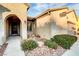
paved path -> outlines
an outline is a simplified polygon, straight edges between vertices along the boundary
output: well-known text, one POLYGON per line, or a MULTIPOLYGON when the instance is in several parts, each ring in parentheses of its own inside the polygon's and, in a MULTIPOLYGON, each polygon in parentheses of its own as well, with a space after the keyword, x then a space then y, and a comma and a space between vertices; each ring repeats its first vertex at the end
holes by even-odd
POLYGON ((21 49, 20 43, 21 39, 19 36, 15 36, 13 37, 9 37, 8 42, 7 40, 8 45, 4 53, 4 56, 24 56, 24 53, 21 49))
POLYGON ((75 45, 74 43, 70 50, 68 50, 61 56, 79 56, 79 38, 76 43, 75 41, 75 45))

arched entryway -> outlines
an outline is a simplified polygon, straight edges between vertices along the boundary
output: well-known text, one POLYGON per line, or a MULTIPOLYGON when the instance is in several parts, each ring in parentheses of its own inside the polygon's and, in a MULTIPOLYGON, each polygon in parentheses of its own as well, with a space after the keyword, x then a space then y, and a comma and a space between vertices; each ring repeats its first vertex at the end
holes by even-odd
POLYGON ((10 36, 20 36, 21 28, 20 29, 21 25, 21 22, 19 18, 15 15, 9 15, 6 20, 6 33, 7 37, 10 36))

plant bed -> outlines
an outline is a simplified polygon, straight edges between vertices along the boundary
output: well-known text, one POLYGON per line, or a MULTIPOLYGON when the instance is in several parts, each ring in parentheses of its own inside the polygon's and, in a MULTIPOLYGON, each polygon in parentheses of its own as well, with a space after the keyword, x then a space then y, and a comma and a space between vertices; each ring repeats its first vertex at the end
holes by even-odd
POLYGON ((60 35, 56 35, 52 38, 49 40, 47 40, 47 39, 43 41, 41 39, 41 41, 36 39, 35 42, 37 43, 37 47, 34 48, 29 50, 28 49, 24 51, 26 56, 61 56, 68 48, 69 50, 71 46, 77 41, 77 37, 75 36, 64 34, 60 35))
POLYGON ((57 49, 57 45, 58 47, 57 43, 53 42, 55 41, 50 40, 46 40, 44 43, 44 45, 48 47, 49 48, 57 49))
POLYGON ((34 49, 29 51, 25 51, 25 55, 28 56, 60 56, 67 50, 65 49, 60 46, 57 47, 57 49, 48 48, 48 47, 43 45, 42 47, 38 47, 34 49))
POLYGON ((33 40, 24 40, 21 45, 22 49, 22 50, 26 51, 27 50, 32 50, 38 46, 38 44, 33 40))
POLYGON ((60 56, 67 50, 58 45, 54 42, 53 42, 50 40, 45 40, 44 42, 40 41, 42 42, 38 41, 37 40, 38 46, 38 47, 35 48, 31 50, 25 50, 24 52, 26 56, 60 56), (40 47, 39 45, 40 43, 41 45, 40 47), (44 44, 43 45, 43 43, 44 43, 44 44))
POLYGON ((75 36, 64 34, 60 35, 56 35, 52 38, 51 39, 51 40, 56 42, 57 44, 66 49, 70 49, 71 46, 77 41, 77 37, 75 36))

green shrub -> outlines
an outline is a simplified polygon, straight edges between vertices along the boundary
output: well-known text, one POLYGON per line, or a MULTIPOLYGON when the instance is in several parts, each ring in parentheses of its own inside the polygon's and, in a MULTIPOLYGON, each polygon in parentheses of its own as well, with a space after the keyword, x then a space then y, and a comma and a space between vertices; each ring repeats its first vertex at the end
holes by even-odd
POLYGON ((66 49, 70 49, 70 48, 73 44, 75 41, 76 43, 77 37, 75 36, 64 34, 61 35, 56 35, 50 40, 54 40, 56 43, 66 49), (55 39, 53 39, 53 38, 54 38, 55 39))
POLYGON ((57 44, 53 41, 49 40, 46 40, 44 43, 45 46, 48 46, 48 48, 52 48, 56 49, 57 48, 57 44))
POLYGON ((24 51, 27 50, 32 50, 38 46, 38 45, 35 41, 31 40, 24 40, 21 45, 21 46, 24 51))

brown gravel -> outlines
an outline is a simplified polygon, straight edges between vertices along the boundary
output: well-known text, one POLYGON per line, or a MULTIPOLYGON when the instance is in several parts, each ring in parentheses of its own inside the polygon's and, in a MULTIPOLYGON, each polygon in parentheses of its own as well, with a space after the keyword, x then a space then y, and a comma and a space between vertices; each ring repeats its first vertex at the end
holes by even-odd
POLYGON ((9 43, 4 43, 0 48, 0 56, 3 56, 5 50, 8 44, 9 43))
POLYGON ((58 47, 56 50, 51 48, 45 47, 47 46, 41 46, 43 47, 38 47, 35 49, 31 51, 25 51, 25 55, 28 56, 61 56, 66 50, 59 46, 58 47))
POLYGON ((32 38, 32 36, 28 39, 33 39, 34 40, 38 43, 38 47, 30 51, 25 51, 25 55, 28 56, 60 56, 67 50, 65 49, 60 46, 57 47, 57 49, 48 48, 47 46, 44 46, 44 42, 46 39, 47 38, 42 38, 33 36, 32 38))

